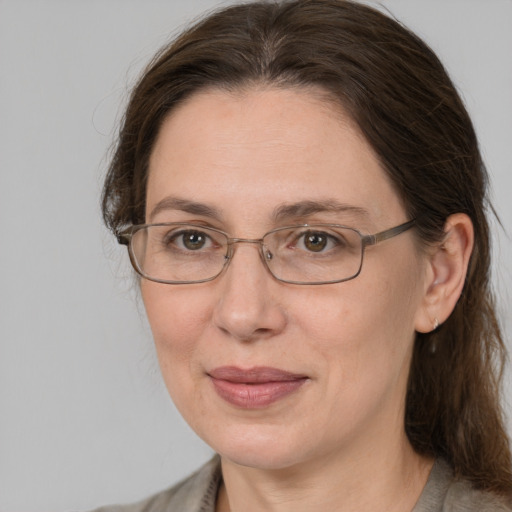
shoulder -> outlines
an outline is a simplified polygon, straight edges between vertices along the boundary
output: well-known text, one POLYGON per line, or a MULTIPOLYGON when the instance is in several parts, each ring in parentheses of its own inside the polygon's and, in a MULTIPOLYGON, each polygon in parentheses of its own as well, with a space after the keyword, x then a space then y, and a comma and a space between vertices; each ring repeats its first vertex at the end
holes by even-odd
POLYGON ((476 489, 472 485, 468 480, 455 478, 450 466, 444 460, 437 460, 433 467, 427 483, 413 512, 512 512, 512 504, 504 498, 494 494, 476 489))
POLYGON ((508 502, 503 498, 497 495, 475 489, 467 480, 458 480, 451 483, 445 499, 445 507, 442 511, 451 512, 512 512, 512 503, 508 502))
POLYGON ((190 476, 170 488, 134 504, 124 505, 116 505, 104 507, 95 510, 92 512, 183 512, 184 510, 192 512, 214 512, 216 495, 221 478, 220 463, 220 457, 216 456, 190 476))

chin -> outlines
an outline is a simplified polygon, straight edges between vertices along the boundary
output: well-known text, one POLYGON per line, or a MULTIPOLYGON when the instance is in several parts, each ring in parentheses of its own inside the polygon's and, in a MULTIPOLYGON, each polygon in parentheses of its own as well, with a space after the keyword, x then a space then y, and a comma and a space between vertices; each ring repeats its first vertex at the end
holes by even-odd
POLYGON ((294 466, 300 462, 297 459, 297 454, 289 454, 277 452, 273 449, 266 450, 262 449, 248 450, 244 451, 243 449, 237 450, 230 449, 227 453, 218 453, 222 458, 229 461, 234 464, 241 466, 268 471, 277 471, 286 469, 294 466))
POLYGON ((225 429, 225 435, 220 439, 204 439, 222 458, 238 465, 265 470, 278 470, 288 468, 297 464, 304 459, 305 443, 295 440, 288 427, 279 429, 275 427, 249 425, 244 429, 239 428, 225 429))

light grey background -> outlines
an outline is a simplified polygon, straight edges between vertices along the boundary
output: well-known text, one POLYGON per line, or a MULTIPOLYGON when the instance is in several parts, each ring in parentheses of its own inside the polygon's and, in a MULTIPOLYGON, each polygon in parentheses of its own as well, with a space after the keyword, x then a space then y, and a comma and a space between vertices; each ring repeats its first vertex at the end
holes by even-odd
MULTIPOLYGON (((116 246, 100 222, 99 195, 108 149, 130 85, 153 52, 186 21, 220 2, 212 0, 102 0, 76 1, 54 0, 0 0, 0 488, 0 512, 27 512, 85 510, 104 503, 135 500, 174 482, 210 456, 210 449, 196 439, 174 409, 161 382, 149 332, 123 249, 116 246)), ((497 233, 495 280, 499 290, 502 319, 510 340, 512 329, 511 191, 512 187, 512 0, 388 0, 383 2, 394 14, 425 38, 444 60, 472 113, 493 181, 495 203, 508 235, 497 233)))

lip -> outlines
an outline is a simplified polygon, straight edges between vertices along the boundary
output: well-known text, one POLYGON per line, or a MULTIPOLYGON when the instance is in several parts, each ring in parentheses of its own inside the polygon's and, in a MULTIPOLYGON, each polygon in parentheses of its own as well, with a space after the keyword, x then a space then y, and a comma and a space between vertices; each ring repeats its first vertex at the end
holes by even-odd
POLYGON ((243 369, 233 366, 225 366, 214 369, 208 373, 217 394, 225 401, 237 407, 247 409, 260 409, 266 407, 298 390, 308 379, 307 375, 293 373, 270 367, 255 367, 247 369, 243 369))

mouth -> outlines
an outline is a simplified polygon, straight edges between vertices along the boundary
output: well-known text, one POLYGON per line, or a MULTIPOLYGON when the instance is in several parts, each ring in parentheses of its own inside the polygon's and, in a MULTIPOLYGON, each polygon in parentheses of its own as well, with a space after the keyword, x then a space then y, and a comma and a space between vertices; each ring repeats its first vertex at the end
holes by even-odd
POLYGON ((215 390, 222 399, 235 407, 247 409, 260 409, 266 407, 284 398, 298 390, 309 379, 306 375, 293 373, 270 367, 256 367, 248 369, 242 369, 231 365, 214 369, 208 373, 215 390))

